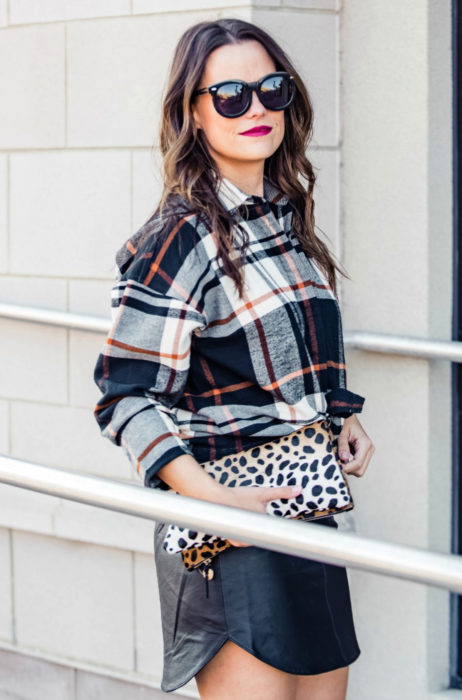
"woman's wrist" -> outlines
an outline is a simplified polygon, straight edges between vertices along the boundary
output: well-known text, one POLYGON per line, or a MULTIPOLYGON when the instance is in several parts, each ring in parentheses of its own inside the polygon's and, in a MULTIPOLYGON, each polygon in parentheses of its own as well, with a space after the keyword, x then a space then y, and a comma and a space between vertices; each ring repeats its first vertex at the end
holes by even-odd
POLYGON ((354 422, 356 420, 358 420, 356 413, 351 413, 349 416, 344 418, 344 422, 354 422), (353 419, 353 421, 351 420, 353 419))
POLYGON ((159 469, 158 474, 160 478, 179 494, 198 499, 217 503, 225 505, 230 505, 234 503, 234 499, 232 493, 233 489, 219 483, 214 478, 208 474, 196 459, 190 455, 184 454, 176 458, 159 469))
POLYGON ((222 505, 234 505, 234 489, 218 483, 214 478, 204 471, 204 474, 208 480, 206 488, 203 490, 201 495, 194 496, 203 500, 204 500, 222 505))

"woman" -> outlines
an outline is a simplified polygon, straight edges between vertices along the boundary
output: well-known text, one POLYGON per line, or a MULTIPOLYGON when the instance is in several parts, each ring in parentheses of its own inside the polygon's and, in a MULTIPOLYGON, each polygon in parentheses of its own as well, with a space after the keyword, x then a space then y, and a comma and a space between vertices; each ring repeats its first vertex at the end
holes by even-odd
MULTIPOLYGON (((173 490, 191 497, 264 513, 269 499, 295 497, 290 487, 225 487, 208 476, 200 463, 257 445, 327 416, 347 475, 363 476, 375 448, 358 421, 364 398, 346 389, 341 320, 336 296, 335 263, 325 244, 314 234, 313 169, 305 154, 312 130, 312 108, 306 88, 286 54, 266 32, 237 18, 196 24, 184 33, 176 47, 163 106, 160 142, 164 167, 164 190, 158 209, 117 253, 118 281, 113 290, 113 326, 95 367, 94 379, 103 393, 94 410, 103 435, 122 447, 147 487, 173 490), (309 183, 304 189, 299 174, 309 183)), ((202 576, 186 570, 179 555, 168 554, 162 547, 167 523, 156 523, 154 537, 164 643, 163 691, 172 692, 195 677, 202 700, 254 699, 277 700, 344 700, 349 666, 359 655, 345 568, 276 552, 237 541, 213 560, 215 573, 207 597, 202 576)), ((332 515, 317 524, 339 527, 332 515)))

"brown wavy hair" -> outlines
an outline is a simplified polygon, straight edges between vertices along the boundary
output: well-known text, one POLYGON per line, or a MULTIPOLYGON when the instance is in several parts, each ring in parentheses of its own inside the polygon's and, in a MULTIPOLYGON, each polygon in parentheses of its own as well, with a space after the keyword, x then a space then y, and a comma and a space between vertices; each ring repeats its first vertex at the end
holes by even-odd
POLYGON ((159 217, 162 222, 194 211, 208 228, 216 233, 219 261, 224 272, 232 278, 241 297, 243 288, 242 265, 249 241, 247 232, 240 227, 238 219, 222 205, 216 193, 222 177, 216 163, 210 155, 201 129, 197 129, 191 110, 194 90, 199 87, 208 57, 217 47, 253 40, 260 42, 273 60, 277 70, 287 71, 294 76, 297 89, 292 105, 284 112, 285 132, 282 143, 275 153, 265 160, 264 173, 272 183, 288 196, 293 207, 292 229, 307 256, 315 259, 323 269, 333 291, 337 295, 336 270, 347 277, 334 260, 325 243, 315 234, 314 201, 312 195, 316 177, 313 167, 305 153, 312 136, 313 120, 313 108, 307 89, 291 61, 277 43, 267 32, 253 24, 236 18, 225 18, 195 24, 185 31, 179 40, 174 53, 163 99, 159 141, 162 160, 163 190, 160 201, 151 218, 159 217), (243 234, 239 258, 229 254, 235 251, 233 230, 237 225, 243 234), (300 175, 307 183, 306 189, 299 179, 300 175))

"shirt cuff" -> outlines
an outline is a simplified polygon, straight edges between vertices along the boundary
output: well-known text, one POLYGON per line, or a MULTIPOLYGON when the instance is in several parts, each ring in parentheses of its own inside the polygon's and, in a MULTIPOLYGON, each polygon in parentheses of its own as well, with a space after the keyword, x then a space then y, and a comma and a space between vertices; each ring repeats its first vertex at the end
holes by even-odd
POLYGON ((347 417, 354 413, 361 413, 365 399, 365 398, 346 389, 341 387, 334 388, 336 389, 329 390, 325 393, 327 404, 327 413, 334 416, 347 417))
POLYGON ((157 401, 149 403, 146 398, 127 396, 119 401, 115 408, 111 425, 111 434, 118 437, 118 442, 124 449, 133 467, 145 486, 167 490, 169 486, 156 474, 160 468, 178 456, 184 454, 192 455, 192 449, 183 437, 173 412, 167 407, 157 401))
POLYGON ((165 452, 159 460, 145 471, 144 486, 151 488, 157 488, 161 490, 169 490, 171 487, 158 476, 157 473, 163 466, 179 456, 186 454, 191 455, 191 452, 186 450, 179 446, 172 448, 165 452))

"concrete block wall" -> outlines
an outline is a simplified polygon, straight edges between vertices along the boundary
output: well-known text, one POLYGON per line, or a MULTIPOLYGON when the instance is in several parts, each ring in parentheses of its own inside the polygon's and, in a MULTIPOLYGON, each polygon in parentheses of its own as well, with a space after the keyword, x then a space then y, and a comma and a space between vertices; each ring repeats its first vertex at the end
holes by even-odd
MULTIPOLYGON (((0 0, 0 301, 109 317, 115 251, 147 218, 156 205, 160 190, 156 144, 161 92, 174 45, 182 32, 194 22, 228 16, 247 18, 272 32, 288 50, 306 81, 315 105, 315 131, 310 155, 318 172, 316 220, 336 253, 340 253, 339 198, 339 0, 176 0, 174 4, 165 0, 43 0, 0 0)), ((0 484, 0 554, 4 576, 0 576, 0 697, 14 696, 23 700, 88 700, 105 695, 143 700, 161 697, 162 643, 153 551, 153 523, 0 484)), ((99 395, 91 374, 104 338, 96 334, 0 319, 0 452, 21 459, 110 478, 139 483, 123 453, 101 437, 91 411, 99 395)), ((194 680, 175 695, 197 698, 194 680)))
MULTIPOLYGON (((451 341, 453 264, 452 83, 451 3, 445 1, 345 0, 341 17, 341 87, 342 152, 341 183, 342 258, 352 279, 344 283, 344 322, 345 328, 451 341)), ((365 477, 352 483, 357 500, 356 531, 363 535, 446 553, 451 552, 452 494, 457 485, 452 482, 451 365, 446 361, 354 351, 349 353, 349 383, 367 396, 362 424, 375 442, 376 451, 365 477)), ((352 669, 351 697, 364 698, 364 686, 372 688, 374 700, 462 697, 462 690, 449 691, 451 643, 448 591, 352 570, 350 577, 354 593, 363 652, 361 664, 352 669)))
MULTIPOLYGON (((0 301, 109 317, 109 293, 114 280, 114 251, 147 219, 160 193, 156 144, 160 97, 173 46, 184 29, 199 20, 235 15, 255 22, 272 32, 293 57, 313 97, 316 124, 310 154, 318 173, 316 220, 353 279, 342 283, 344 327, 450 339, 452 260, 450 14, 446 0, 365 3, 353 0, 280 0, 224 2, 220 0, 73 0, 0 0, 0 301)), ((153 523, 0 484, 0 677, 0 696, 30 699, 90 700, 105 694, 142 700, 161 696, 162 645, 152 541, 153 523)), ((446 363, 349 351, 347 355, 349 386, 368 398, 361 421, 378 448, 365 479, 349 481, 358 507, 338 524, 364 535, 450 552, 451 498, 450 371, 446 363)), ((131 482, 138 481, 122 452, 101 438, 91 411, 98 395, 91 375, 102 336, 0 319, 0 452, 18 458, 131 482)), ((350 670, 349 699, 406 700, 457 698, 462 692, 446 690, 449 672, 449 594, 416 584, 348 569, 361 656, 350 670)), ((193 681, 176 695, 198 697, 193 681)))

